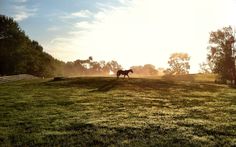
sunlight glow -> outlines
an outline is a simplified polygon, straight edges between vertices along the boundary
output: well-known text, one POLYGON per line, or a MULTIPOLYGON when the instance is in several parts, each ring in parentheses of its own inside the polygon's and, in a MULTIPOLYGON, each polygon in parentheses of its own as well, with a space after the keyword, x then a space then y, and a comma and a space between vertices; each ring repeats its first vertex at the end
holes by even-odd
MULTIPOLYGON (((199 63, 205 61, 206 57, 209 32, 225 26, 236 25, 236 8, 236 2, 232 0, 178 0, 179 1, 173 0, 130 0, 128 1, 122 1, 125 5, 121 7, 111 7, 102 9, 98 12, 93 14, 93 18, 92 21, 78 21, 73 27, 73 31, 69 32, 66 37, 59 37, 52 40, 50 44, 45 45, 48 51, 60 59, 67 61, 82 58, 88 58, 89 56, 93 56, 95 60, 117 60, 123 67, 128 68, 133 65, 142 65, 148 63, 155 65, 157 67, 168 67, 167 62, 171 53, 178 52, 187 52, 191 57, 190 61, 191 65, 190 73, 198 72, 199 67, 199 63)), ((85 12, 90 12, 83 9, 83 17, 85 16, 85 12)), ((78 14, 82 15, 82 13, 72 13, 78 15, 78 14)), ((90 17, 90 13, 85 17, 90 17)))

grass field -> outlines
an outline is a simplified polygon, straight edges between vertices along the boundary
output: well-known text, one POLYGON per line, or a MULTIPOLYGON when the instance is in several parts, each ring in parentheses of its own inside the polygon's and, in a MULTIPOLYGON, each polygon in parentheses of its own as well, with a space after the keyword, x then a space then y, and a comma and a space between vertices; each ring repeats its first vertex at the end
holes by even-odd
POLYGON ((100 77, 84 77, 82 78, 73 78, 60 81, 52 81, 48 79, 43 80, 39 79, 34 80, 10 82, 0 84, 0 142, 1 146, 111 146, 206 146, 236 146, 236 89, 228 86, 215 84, 209 80, 196 80, 174 81, 163 79, 144 79, 140 78, 126 79, 120 79, 100 77))

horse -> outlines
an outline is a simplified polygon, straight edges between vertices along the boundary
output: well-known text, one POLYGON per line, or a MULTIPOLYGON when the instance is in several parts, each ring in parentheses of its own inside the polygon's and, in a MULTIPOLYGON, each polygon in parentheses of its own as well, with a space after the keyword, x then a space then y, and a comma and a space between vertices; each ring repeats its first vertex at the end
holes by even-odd
POLYGON ((124 79, 126 75, 127 77, 128 75, 128 79, 129 77, 128 73, 129 75, 129 72, 133 73, 133 70, 131 69, 127 70, 118 70, 117 73, 117 79, 118 79, 120 75, 124 75, 124 79))

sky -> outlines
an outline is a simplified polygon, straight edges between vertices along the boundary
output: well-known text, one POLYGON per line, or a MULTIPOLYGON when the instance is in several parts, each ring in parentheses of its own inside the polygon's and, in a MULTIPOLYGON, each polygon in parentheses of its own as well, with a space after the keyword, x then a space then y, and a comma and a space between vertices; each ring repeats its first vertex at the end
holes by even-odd
POLYGON ((153 64, 158 68, 168 68, 168 59, 172 53, 179 52, 189 53, 190 57, 190 72, 195 73, 199 71, 199 64, 206 61, 207 48, 210 32, 230 25, 236 28, 236 0, 0 0, 0 13, 12 17, 18 22, 20 26, 30 38, 37 41, 43 46, 44 50, 56 58, 63 61, 73 61, 77 59, 87 59, 90 55, 96 61, 105 60, 105 61, 116 60, 125 68, 135 65, 153 64))

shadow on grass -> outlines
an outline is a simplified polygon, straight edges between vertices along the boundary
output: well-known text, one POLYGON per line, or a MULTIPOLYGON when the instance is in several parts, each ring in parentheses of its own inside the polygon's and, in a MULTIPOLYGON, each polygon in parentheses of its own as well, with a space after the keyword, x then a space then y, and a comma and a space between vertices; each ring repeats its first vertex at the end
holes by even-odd
POLYGON ((60 129, 60 131, 65 133, 56 133, 59 131, 52 131, 43 136, 39 142, 31 140, 27 141, 27 138, 21 137, 17 138, 11 137, 11 145, 20 145, 49 146, 199 146, 225 145, 227 144, 230 145, 226 140, 222 140, 221 136, 225 136, 232 135, 224 132, 206 129, 204 126, 194 125, 180 124, 178 125, 190 128, 193 127, 195 135, 199 137, 205 136, 215 136, 210 140, 194 140, 191 135, 186 134, 177 128, 163 128, 157 125, 148 125, 150 126, 145 128, 125 127, 116 127, 100 126, 91 124, 79 123, 73 123, 66 127, 60 129), (18 140, 22 138, 26 140, 18 140))
POLYGON ((40 145, 49 145, 58 146, 56 145, 65 146, 108 146, 112 145, 119 146, 181 146, 185 145, 188 146, 192 146, 207 145, 203 142, 194 142, 187 138, 182 133, 177 131, 177 128, 161 128, 160 126, 152 125, 146 128, 122 127, 116 127, 98 126, 91 124, 75 123, 62 129, 61 131, 72 132, 67 134, 50 134, 44 137, 45 143, 40 145))
POLYGON ((82 77, 78 78, 69 78, 65 80, 59 81, 49 81, 44 83, 49 86, 60 87, 71 87, 86 88, 91 89, 90 92, 108 92, 108 91, 116 89, 121 90, 133 90, 137 91, 154 90, 160 90, 168 92, 173 89, 180 90, 184 90, 185 92, 192 91, 200 91, 198 92, 204 91, 213 92, 217 92, 222 85, 221 86, 216 84, 210 83, 201 83, 189 81, 179 81, 165 80, 153 79, 137 78, 123 79, 119 79, 108 77, 82 77))
POLYGON ((89 92, 106 92, 110 91, 110 90, 115 88, 116 87, 120 85, 119 82, 118 84, 116 80, 112 80, 108 82, 106 82, 102 85, 100 86, 99 84, 99 87, 95 87, 98 89, 92 90, 89 92))
POLYGON ((165 75, 161 78, 164 80, 169 81, 185 81, 194 82, 195 80, 194 76, 192 75, 188 75, 190 74, 186 75, 165 75))
POLYGON ((0 138, 0 144, 8 146, 219 146, 232 145, 227 137, 235 137, 235 133, 231 130, 235 128, 224 128, 226 129, 230 129, 231 131, 208 129, 202 125, 192 124, 178 123, 178 127, 170 128, 164 128, 158 125, 151 124, 147 127, 135 128, 137 127, 126 127, 122 126, 118 127, 101 126, 92 124, 80 123, 72 123, 67 126, 63 127, 59 130, 45 130, 44 133, 36 131, 26 131, 17 132, 11 135, 6 138, 0 138), (203 140, 199 139, 200 140, 193 139, 193 135, 201 138, 207 138, 203 140), (183 129, 192 130, 193 134, 186 133, 183 129), (210 140, 206 139, 210 136, 210 140))

